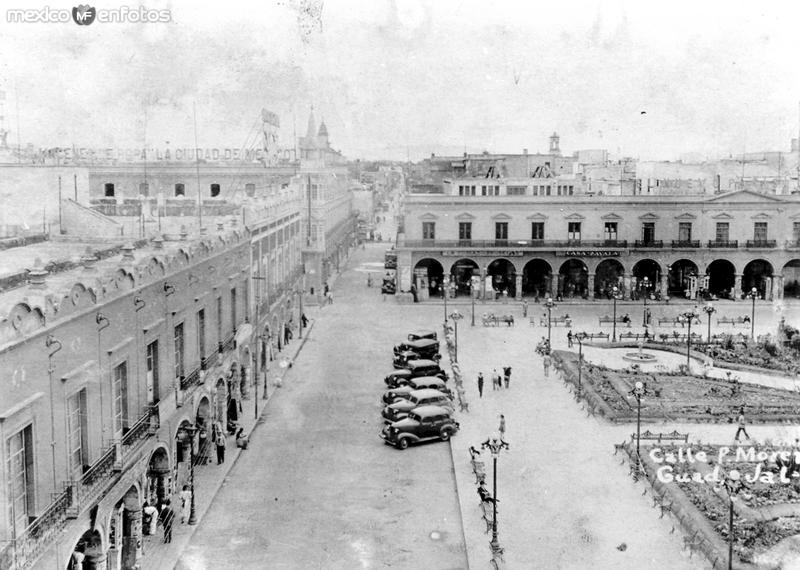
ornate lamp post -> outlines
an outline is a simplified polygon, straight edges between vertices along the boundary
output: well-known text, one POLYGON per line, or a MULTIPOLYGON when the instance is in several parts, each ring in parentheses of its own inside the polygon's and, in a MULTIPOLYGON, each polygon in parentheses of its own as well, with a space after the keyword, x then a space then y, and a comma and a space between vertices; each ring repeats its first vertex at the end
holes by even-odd
POLYGON ((188 439, 190 448, 190 490, 191 494, 190 507, 190 514, 188 524, 195 525, 197 522, 195 507, 194 463, 195 462, 194 451, 194 437, 197 431, 197 426, 190 424, 182 427, 188 439))
POLYGON ((553 301, 552 297, 548 297, 543 305, 547 308, 548 322, 547 320, 548 332, 548 344, 550 344, 551 338, 551 313, 552 309, 556 307, 555 303, 553 301))
POLYGON ((584 332, 579 332, 572 336, 578 342, 579 346, 578 371, 578 398, 582 397, 581 396, 582 390, 582 342, 588 335, 584 332))
POLYGON ((493 460, 493 515, 491 549, 495 552, 500 551, 500 547, 498 539, 497 522, 497 462, 501 449, 509 450, 509 444, 502 440, 502 436, 498 433, 488 438, 481 444, 481 448, 490 450, 493 460))
POLYGON ((716 313, 716 309, 710 301, 702 310, 707 314, 708 320, 707 341, 710 345, 711 339, 711 320, 712 314, 716 313))
POLYGON ((471 316, 471 326, 475 327, 475 283, 474 279, 471 279, 470 285, 471 305, 472 309, 471 316))
POLYGON ((642 280, 641 287, 643 294, 643 326, 646 332, 649 323, 648 306, 649 289, 652 287, 652 284, 647 276, 644 276, 642 280))
POLYGON ((758 291, 756 287, 753 287, 748 295, 752 299, 751 320, 751 339, 755 340, 754 332, 755 312, 755 301, 758 295, 758 291))
POLYGON ((444 304, 444 322, 446 326, 448 316, 447 315, 447 291, 449 283, 449 276, 444 275, 442 281, 442 293, 444 304))
POLYGON ((612 332, 612 342, 616 342, 616 305, 617 301, 621 296, 618 287, 614 286, 612 289, 613 309, 612 332))
POLYGON ((679 316, 683 317, 687 321, 688 325, 687 342, 687 372, 690 368, 690 358, 691 336, 691 327, 693 320, 699 318, 699 315, 692 310, 681 312, 679 316))
POLYGON ((734 525, 734 505, 733 501, 736 495, 742 491, 745 487, 744 483, 742 482, 740 473, 736 470, 732 469, 725 478, 723 485, 728 495, 729 501, 729 535, 728 539, 729 543, 728 570, 733 570, 733 565, 734 525))
POLYGON ((458 363, 458 323, 464 316, 456 310, 449 316, 454 322, 455 349, 454 356, 454 361, 458 363))
POLYGON ((640 446, 640 437, 641 415, 641 399, 646 393, 644 385, 641 381, 636 381, 633 389, 631 390, 630 394, 636 398, 637 404, 637 437, 636 441, 637 463, 639 462, 640 446))

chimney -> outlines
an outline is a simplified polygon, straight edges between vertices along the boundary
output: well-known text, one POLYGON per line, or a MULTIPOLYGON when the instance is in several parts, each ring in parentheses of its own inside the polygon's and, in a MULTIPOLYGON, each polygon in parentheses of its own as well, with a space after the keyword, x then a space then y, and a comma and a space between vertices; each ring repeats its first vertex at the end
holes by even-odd
POLYGON ((163 237, 159 234, 152 240, 154 248, 155 249, 163 249, 163 244, 164 240, 163 237))
POLYGON ((200 228, 199 232, 201 236, 206 236, 207 234, 207 228, 205 227, 200 227, 200 228))
POLYGON ((180 229, 180 237, 181 241, 186 241, 188 237, 188 231, 185 225, 182 225, 180 229))
POLYGON ((217 231, 221 233, 224 233, 224 222, 220 221, 218 222, 217 223, 217 231))
POLYGON ((94 263, 99 259, 93 254, 91 247, 87 247, 84 253, 80 258, 80 262, 83 266, 84 272, 90 273, 95 271, 94 263))
POLYGON ((50 273, 44 269, 41 258, 36 257, 33 269, 29 270, 29 283, 32 289, 42 289, 46 288, 46 276, 50 273))
POLYGON ((136 260, 134 255, 135 247, 131 242, 127 242, 121 248, 123 260, 130 261, 136 260))

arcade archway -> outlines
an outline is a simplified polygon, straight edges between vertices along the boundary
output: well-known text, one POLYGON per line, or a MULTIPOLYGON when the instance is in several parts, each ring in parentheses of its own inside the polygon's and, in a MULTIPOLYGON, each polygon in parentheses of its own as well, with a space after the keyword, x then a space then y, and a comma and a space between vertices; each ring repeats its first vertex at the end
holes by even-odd
POLYGON ((141 557, 142 533, 142 505, 139 495, 139 491, 136 486, 132 486, 115 506, 114 510, 110 516, 108 527, 109 546, 108 553, 108 567, 123 570, 133 570, 139 567, 139 561, 141 557))
POLYGON ((668 268, 668 293, 673 296, 678 296, 686 298, 694 298, 697 291, 698 266, 693 262, 685 259, 674 261, 668 268))
POLYGON ((77 542, 73 550, 79 554, 79 556, 71 556, 66 568, 69 570, 93 570, 106 569, 108 565, 107 557, 101 533, 96 529, 92 529, 86 531, 77 542), (76 559, 82 560, 82 566, 77 564, 76 559))
POLYGON ((152 454, 148 464, 147 477, 147 489, 145 490, 146 500, 151 504, 157 506, 160 511, 160 506, 168 496, 168 480, 170 473, 170 463, 167 451, 164 447, 158 447, 152 454))
POLYGON ((441 284, 443 280, 444 270, 442 265, 438 260, 431 258, 426 258, 419 261, 414 267, 414 283, 418 292, 422 293, 427 290, 427 296, 441 296, 441 284))
POLYGON ((523 296, 545 297, 551 294, 552 282, 552 267, 548 262, 542 259, 533 259, 526 264, 523 269, 522 286, 522 292, 523 296))
POLYGON ((565 298, 584 297, 588 297, 588 269, 583 261, 576 259, 569 259, 562 264, 559 270, 557 290, 556 289, 557 296, 565 298))
POLYGON ((516 295, 516 285, 515 281, 516 273, 515 266, 509 261, 505 259, 496 259, 490 263, 487 269, 487 274, 491 279, 492 289, 498 294, 502 294, 503 291, 506 291, 508 296, 512 298, 516 295))
POLYGON ((635 281, 635 289, 639 297, 646 293, 651 296, 660 291, 662 270, 659 263, 651 259, 643 259, 636 263, 631 270, 632 276, 635 281), (647 281, 643 280, 646 276, 647 281))
POLYGON ((735 279, 736 270, 732 262, 723 259, 719 259, 710 263, 706 271, 709 278, 708 291, 711 295, 715 295, 719 298, 724 299, 731 299, 734 297, 735 279))
POLYGON ((455 289, 456 295, 462 295, 469 296, 473 276, 480 277, 480 271, 478 265, 475 261, 466 258, 457 260, 452 266, 450 275, 451 291, 455 289))
POLYGON ((204 465, 209 462, 212 439, 210 436, 212 422, 211 407, 208 398, 204 396, 198 406, 196 414, 195 425, 198 431, 198 446, 197 457, 195 463, 197 465, 204 465))
POLYGON ((759 297, 763 299, 769 298, 772 293, 772 281, 773 269, 771 264, 765 260, 752 260, 744 267, 742 281, 742 290, 746 295, 754 286, 758 291, 759 297))
POLYGON ((600 262, 595 271, 595 296, 600 297, 605 296, 610 298, 612 293, 612 288, 616 286, 619 290, 624 292, 623 278, 624 274, 624 268, 620 262, 614 259, 607 259, 600 262))
POLYGON ((794 259, 785 264, 782 269, 784 296, 795 298, 800 298, 800 259, 794 259))

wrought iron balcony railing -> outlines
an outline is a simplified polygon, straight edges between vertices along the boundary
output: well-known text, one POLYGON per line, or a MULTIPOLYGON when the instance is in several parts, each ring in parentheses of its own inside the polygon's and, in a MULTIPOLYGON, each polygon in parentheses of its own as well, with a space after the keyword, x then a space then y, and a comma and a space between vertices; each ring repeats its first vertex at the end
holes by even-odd
POLYGON ((232 332, 221 344, 221 352, 229 351, 235 348, 235 333, 232 332))
POLYGON ((55 495, 53 500, 47 508, 23 531, 10 541, 9 547, 3 551, 0 561, 3 568, 9 568, 15 570, 26 570, 32 567, 43 552, 47 550, 52 540, 64 527, 68 518, 68 512, 72 499, 71 489, 67 488, 63 491, 55 495))
POLYGON ((776 240, 746 240, 746 248, 775 248, 777 244, 776 240))
POLYGON ((200 383, 200 367, 197 367, 187 375, 180 378, 180 390, 186 390, 200 383))
POLYGON ((672 248, 700 248, 700 240, 672 240, 671 245, 672 248))
POLYGON ((710 248, 738 248, 738 240, 709 240, 707 247, 710 248))
POLYGON ((663 248, 663 240, 637 240, 633 243, 635 248, 663 248))
POLYGON ((213 352, 201 360, 201 370, 208 370, 216 364, 218 357, 218 352, 213 352))
POLYGON ((83 507, 90 504, 104 493, 113 482, 114 468, 116 457, 116 447, 111 445, 93 465, 71 486, 72 492, 72 498, 70 506, 71 516, 77 516, 83 507))
POLYGON ((555 240, 533 239, 522 240, 506 239, 494 240, 405 240, 401 247, 426 248, 443 248, 452 249, 467 248, 471 249, 482 248, 513 248, 517 249, 530 248, 569 248, 573 247, 590 248, 604 248, 613 247, 624 248, 628 246, 627 240, 555 240))
POLYGON ((144 412, 123 436, 121 440, 123 455, 129 449, 147 437, 155 433, 159 427, 160 421, 157 404, 146 407, 144 412))

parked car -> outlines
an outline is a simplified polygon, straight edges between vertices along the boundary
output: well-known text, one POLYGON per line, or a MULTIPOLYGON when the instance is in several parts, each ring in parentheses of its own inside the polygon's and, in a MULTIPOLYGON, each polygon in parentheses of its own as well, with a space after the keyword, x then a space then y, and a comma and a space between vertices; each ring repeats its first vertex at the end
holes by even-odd
POLYGON ((411 372, 411 377, 436 376, 445 381, 448 379, 447 375, 436 361, 423 359, 410 361, 407 365, 407 369, 411 372))
POLYGON ((406 384, 390 389, 384 392, 382 398, 383 404, 390 404, 402 399, 407 399, 410 393, 417 388, 409 384, 406 384))
POLYGON ((453 394, 442 379, 436 376, 424 376, 422 377, 413 378, 409 380, 408 386, 416 390, 429 389, 434 389, 445 394, 452 400, 453 398, 453 394))
POLYGON ((409 341, 414 341, 424 339, 437 340, 438 336, 436 331, 424 329, 419 329, 421 330, 416 330, 409 333, 407 339, 409 341))
POLYGON ((452 414, 454 410, 453 404, 447 395, 434 389, 425 389, 421 390, 415 390, 410 393, 408 399, 402 399, 383 408, 382 415, 385 421, 390 423, 401 419, 407 416, 415 408, 427 405, 434 405, 442 407, 452 414))
POLYGON ((448 441, 452 435, 456 433, 460 427, 445 408, 438 406, 421 406, 410 412, 407 417, 385 426, 380 435, 385 442, 400 449, 406 449, 409 444, 437 439, 448 441))
POLYGON ((408 382, 412 377, 411 371, 407 369, 398 369, 400 370, 395 370, 386 375, 384 379, 385 384, 390 388, 396 388, 408 384, 408 382))
POLYGON ((439 345, 438 341, 430 339, 418 339, 416 340, 403 342, 395 346, 393 350, 395 354, 406 351, 413 351, 428 359, 434 359, 439 353, 439 345))

